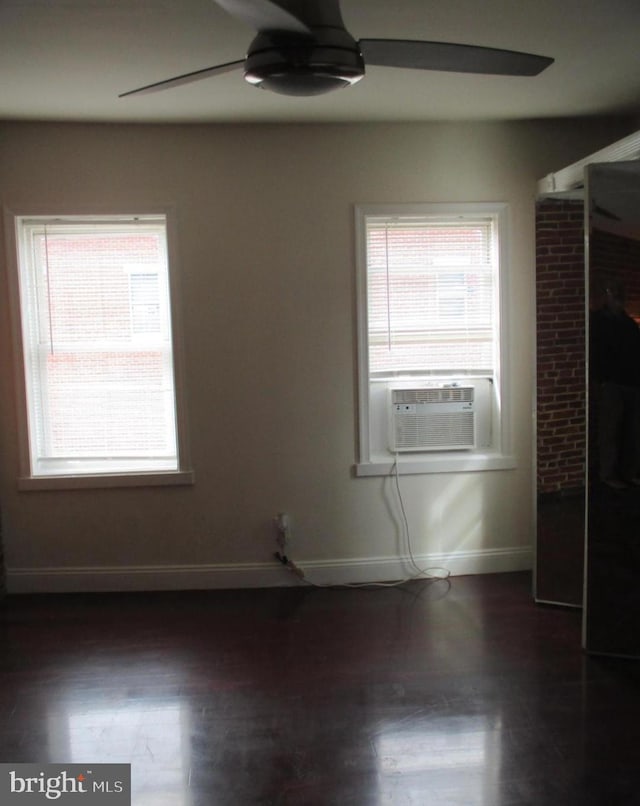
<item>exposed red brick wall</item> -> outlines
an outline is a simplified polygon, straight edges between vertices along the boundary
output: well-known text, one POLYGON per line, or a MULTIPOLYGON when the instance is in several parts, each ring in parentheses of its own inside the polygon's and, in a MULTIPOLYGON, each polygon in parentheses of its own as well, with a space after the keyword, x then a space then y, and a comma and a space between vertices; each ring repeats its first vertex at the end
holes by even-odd
POLYGON ((585 401, 585 263, 583 205, 581 201, 545 200, 537 205, 536 223, 537 395, 537 465, 539 493, 558 492, 584 486, 586 446, 585 401))

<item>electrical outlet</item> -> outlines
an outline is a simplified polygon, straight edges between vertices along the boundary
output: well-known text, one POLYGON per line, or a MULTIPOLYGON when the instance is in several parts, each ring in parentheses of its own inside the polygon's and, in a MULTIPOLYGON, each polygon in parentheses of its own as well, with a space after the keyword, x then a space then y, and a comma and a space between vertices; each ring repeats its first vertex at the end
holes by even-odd
POLYGON ((288 513, 276 513, 274 520, 274 524, 278 532, 277 543, 284 554, 286 547, 290 541, 290 519, 288 513))

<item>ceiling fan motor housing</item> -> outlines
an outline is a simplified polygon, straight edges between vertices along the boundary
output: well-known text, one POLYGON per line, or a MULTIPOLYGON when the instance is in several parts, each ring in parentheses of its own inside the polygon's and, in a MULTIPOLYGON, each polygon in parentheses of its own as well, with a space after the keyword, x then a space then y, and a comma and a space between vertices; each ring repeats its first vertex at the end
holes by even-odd
POLYGON ((357 43, 345 29, 329 26, 314 26, 309 36, 289 33, 261 32, 253 39, 246 58, 244 77, 252 85, 281 94, 297 96, 309 96, 318 95, 355 84, 365 75, 364 61, 357 43))

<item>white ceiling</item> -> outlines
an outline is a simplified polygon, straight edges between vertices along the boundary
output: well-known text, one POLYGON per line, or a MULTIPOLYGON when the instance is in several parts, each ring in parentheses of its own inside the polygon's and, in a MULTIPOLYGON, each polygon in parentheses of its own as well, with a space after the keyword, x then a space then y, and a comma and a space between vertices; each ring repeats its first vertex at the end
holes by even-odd
POLYGON ((0 119, 29 120, 189 122, 237 121, 344 122, 351 121, 503 119, 640 113, 640 0, 394 0, 342 0, 344 23, 355 38, 402 38, 455 42, 526 51, 554 57, 556 63, 535 78, 496 77, 371 67, 359 85, 321 97, 291 98, 261 91, 245 83, 239 71, 158 93, 119 99, 121 92, 190 71, 242 58, 254 33, 209 0, 0 0, 0 119))

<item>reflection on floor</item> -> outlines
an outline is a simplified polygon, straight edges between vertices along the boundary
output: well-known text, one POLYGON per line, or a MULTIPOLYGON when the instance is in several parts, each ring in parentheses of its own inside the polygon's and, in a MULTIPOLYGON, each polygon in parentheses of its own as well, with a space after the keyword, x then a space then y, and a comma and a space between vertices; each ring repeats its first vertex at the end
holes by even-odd
POLYGON ((640 671, 634 661, 588 657, 580 649, 580 610, 534 605, 529 574, 497 574, 371 590, 295 589, 83 596, 9 597, 0 613, 0 762, 131 762, 134 806, 242 806, 249 804, 381 806, 387 804, 484 806, 634 804, 640 787, 637 749, 640 744, 640 671))

